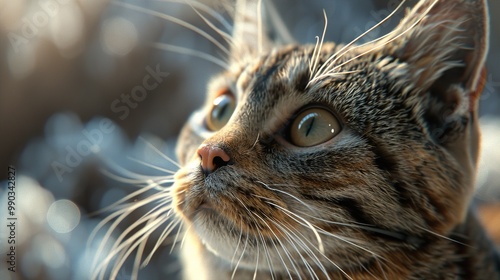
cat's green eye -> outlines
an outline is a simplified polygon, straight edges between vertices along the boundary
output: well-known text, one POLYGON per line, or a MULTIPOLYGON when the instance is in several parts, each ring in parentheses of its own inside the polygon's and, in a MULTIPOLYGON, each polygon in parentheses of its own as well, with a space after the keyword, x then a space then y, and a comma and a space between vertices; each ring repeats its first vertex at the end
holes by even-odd
POLYGON ((289 131, 289 135, 291 143, 300 147, 311 147, 325 142, 336 136, 341 131, 341 125, 337 119, 330 111, 320 108, 310 108, 300 113, 293 121, 289 131))
POLYGON ((232 115, 234 111, 236 106, 236 102, 233 96, 227 93, 219 96, 213 100, 212 106, 208 115, 206 119, 206 124, 207 128, 211 131, 215 131, 219 130, 226 125, 232 115))

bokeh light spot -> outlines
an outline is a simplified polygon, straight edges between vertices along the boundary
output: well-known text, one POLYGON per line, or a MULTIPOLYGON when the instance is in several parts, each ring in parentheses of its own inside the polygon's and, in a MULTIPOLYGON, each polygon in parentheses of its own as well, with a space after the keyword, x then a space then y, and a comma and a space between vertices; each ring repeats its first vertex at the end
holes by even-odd
POLYGON ((54 202, 50 207, 47 213, 47 220, 50 227, 55 231, 59 233, 66 233, 70 232, 78 225, 80 221, 81 215, 80 211, 76 204, 69 200, 63 199, 54 202))
POLYGON ((107 20, 104 22, 103 27, 101 41, 106 51, 111 54, 123 56, 128 54, 133 48, 137 46, 138 42, 138 36, 136 27, 128 20, 124 18, 120 17, 116 17, 107 20))

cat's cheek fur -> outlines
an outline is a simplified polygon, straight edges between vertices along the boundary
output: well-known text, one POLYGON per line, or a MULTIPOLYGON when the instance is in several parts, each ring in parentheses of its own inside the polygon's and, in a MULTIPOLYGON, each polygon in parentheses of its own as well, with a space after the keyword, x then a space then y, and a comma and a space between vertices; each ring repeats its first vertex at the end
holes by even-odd
MULTIPOLYGON (((476 249, 486 244, 475 231, 474 218, 467 210, 473 188, 478 150, 477 94, 473 92, 478 81, 477 72, 483 65, 487 42, 486 6, 483 1, 468 0, 420 1, 407 15, 390 36, 359 47, 352 46, 338 56, 340 47, 326 42, 317 53, 312 46, 269 48, 260 54, 251 33, 257 28, 244 28, 236 23, 231 69, 219 76, 210 89, 205 110, 219 89, 231 84, 239 103, 229 123, 218 132, 200 134, 204 113, 197 114, 181 133, 177 152, 183 167, 176 176, 173 193, 177 214, 186 223, 190 249, 184 250, 185 271, 199 270, 201 274, 191 278, 229 279, 241 256, 235 279, 244 274, 250 280, 256 267, 266 278, 275 273, 280 278, 308 278, 309 268, 333 279, 341 279, 348 275, 355 279, 436 279, 475 278, 482 271, 477 263, 488 258, 489 251, 476 249), (296 149, 273 136, 295 111, 319 101, 337 113, 352 132, 308 149, 296 149), (233 164, 208 175, 202 173, 197 149, 202 144, 217 146, 230 156, 233 164), (308 84, 309 71, 315 72, 318 68, 308 63, 316 61, 322 68, 329 58, 335 58, 334 70, 308 84), (268 245, 267 257, 274 264, 271 268, 262 253, 268 245), (314 234, 321 230, 322 243, 314 234)), ((255 14, 251 13, 237 18, 244 21, 254 19, 255 14)), ((252 10, 256 2, 246 1, 252 10)))

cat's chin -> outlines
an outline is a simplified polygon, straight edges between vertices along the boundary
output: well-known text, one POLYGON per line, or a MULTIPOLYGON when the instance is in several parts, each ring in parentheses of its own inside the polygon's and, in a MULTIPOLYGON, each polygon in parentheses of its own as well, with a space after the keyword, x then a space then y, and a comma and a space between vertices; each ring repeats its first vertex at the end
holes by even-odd
POLYGON ((188 219, 191 226, 191 232, 199 241, 205 251, 230 266, 236 263, 242 268, 250 268, 255 266, 257 255, 254 249, 249 246, 250 240, 256 239, 249 233, 245 233, 236 229, 240 228, 229 218, 224 216, 213 202, 209 200, 203 200, 192 213, 188 219))
POLYGON ((239 250, 243 249, 243 244, 238 244, 238 239, 243 243, 241 236, 237 236, 232 223, 220 215, 217 211, 210 207, 210 203, 202 203, 196 212, 191 223, 195 234, 205 249, 213 255, 226 261, 230 262, 235 254, 237 255, 239 250))

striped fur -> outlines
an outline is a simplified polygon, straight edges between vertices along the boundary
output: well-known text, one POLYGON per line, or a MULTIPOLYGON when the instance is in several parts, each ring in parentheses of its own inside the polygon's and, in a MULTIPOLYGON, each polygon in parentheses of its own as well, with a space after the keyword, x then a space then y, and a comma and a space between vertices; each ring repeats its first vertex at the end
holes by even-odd
POLYGON ((420 1, 406 16, 395 30, 387 36, 360 46, 353 44, 343 46, 328 42, 316 45, 275 45, 264 37, 258 15, 252 14, 261 4, 246 0, 252 9, 245 10, 245 3, 241 2, 237 15, 230 68, 214 79, 208 91, 206 106, 193 115, 181 134, 177 150, 182 167, 176 175, 172 193, 177 215, 186 225, 187 231, 183 249, 185 277, 192 279, 490 279, 500 278, 498 259, 469 205, 475 177, 479 140, 477 113, 477 92, 480 88, 488 39, 486 2, 477 0, 420 1), (343 125, 342 132, 323 144, 306 148, 294 147, 287 137, 286 128, 300 109, 312 104, 328 107, 343 125), (207 131, 204 120, 217 93, 230 90, 237 100, 237 107, 228 123, 217 132, 207 131), (232 162, 207 175, 200 169, 199 145, 217 146, 230 156, 232 162))
POLYGON ((274 46, 264 39, 254 22, 254 35, 249 27, 258 16, 237 14, 235 31, 245 31, 234 35, 233 53, 241 49, 231 60, 231 67, 215 79, 209 89, 206 106, 193 116, 180 135, 178 154, 183 168, 178 172, 172 193, 179 218, 189 225, 183 252, 186 278, 197 279, 397 279, 500 279, 498 259, 469 205, 473 188, 478 152, 477 90, 480 86, 487 49, 487 9, 485 1, 454 0, 450 1, 420 1, 388 36, 361 46, 354 44, 339 46, 334 44, 274 46), (321 104, 334 112, 344 127, 342 132, 328 142, 308 148, 298 148, 289 143, 284 129, 300 109, 309 104, 321 104), (238 104, 229 122, 219 131, 207 132, 203 121, 217 93, 227 90, 234 94, 238 104), (196 151, 201 144, 220 147, 230 156, 231 162, 206 177, 200 169, 200 157, 196 151))

